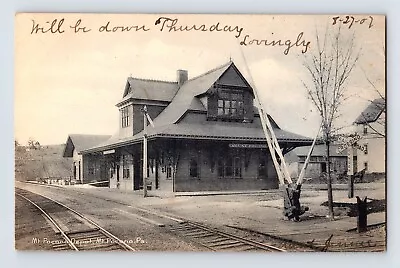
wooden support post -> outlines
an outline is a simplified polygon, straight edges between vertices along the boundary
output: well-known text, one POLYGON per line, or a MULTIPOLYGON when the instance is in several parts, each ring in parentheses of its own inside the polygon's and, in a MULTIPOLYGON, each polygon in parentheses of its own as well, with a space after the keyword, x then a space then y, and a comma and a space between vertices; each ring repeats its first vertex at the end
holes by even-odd
POLYGON ((157 150, 156 154, 155 165, 155 189, 159 189, 159 155, 157 150))
POLYGON ((353 147, 348 147, 347 150, 347 161, 348 167, 347 167, 348 185, 348 198, 353 198, 354 196, 354 178, 353 159, 353 147))
POLYGON ((366 232, 367 230, 367 213, 368 215, 367 208, 367 197, 365 197, 362 199, 359 198, 359 196, 356 196, 357 200, 358 217, 357 218, 357 229, 359 233, 366 232))
POLYGON ((147 197, 147 153, 147 119, 146 115, 147 111, 147 107, 145 106, 144 105, 143 112, 143 125, 144 123, 143 130, 143 197, 147 197))
POLYGON ((349 175, 348 178, 348 198, 353 198, 354 196, 354 177, 353 175, 349 175))

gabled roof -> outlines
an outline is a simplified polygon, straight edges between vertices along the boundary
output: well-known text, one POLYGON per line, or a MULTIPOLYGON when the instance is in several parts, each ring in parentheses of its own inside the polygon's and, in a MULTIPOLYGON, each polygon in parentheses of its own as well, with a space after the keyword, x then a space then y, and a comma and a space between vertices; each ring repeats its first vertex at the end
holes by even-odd
POLYGON ((371 102, 366 108, 357 118, 354 123, 357 124, 363 124, 375 122, 385 110, 386 108, 386 104, 384 99, 380 98, 378 98, 371 102))
POLYGON ((73 151, 75 150, 79 153, 84 150, 95 146, 107 140, 112 136, 108 135, 98 135, 78 134, 70 134, 68 137, 64 150, 63 155, 63 157, 72 157, 73 155, 73 151))
MULTIPOLYGON (((320 145, 315 145, 315 146, 311 155, 312 156, 326 156, 326 146, 322 144, 320 145)), ((335 157, 347 157, 347 150, 345 150, 340 153, 336 152, 339 146, 337 145, 330 145, 330 156, 335 157)), ((293 150, 294 153, 298 156, 307 156, 309 152, 310 148, 310 146, 301 146, 303 147, 298 147, 293 150)))
POLYGON ((187 81, 181 86, 169 105, 154 119, 154 125, 167 125, 175 123, 191 106, 193 99, 197 96, 206 93, 230 66, 234 65, 233 62, 228 62, 199 76, 192 78, 187 81))
POLYGON ((143 79, 131 77, 128 77, 122 101, 132 98, 137 99, 149 100, 166 101, 170 102, 178 90, 178 86, 177 82, 163 81, 157 80, 143 79))

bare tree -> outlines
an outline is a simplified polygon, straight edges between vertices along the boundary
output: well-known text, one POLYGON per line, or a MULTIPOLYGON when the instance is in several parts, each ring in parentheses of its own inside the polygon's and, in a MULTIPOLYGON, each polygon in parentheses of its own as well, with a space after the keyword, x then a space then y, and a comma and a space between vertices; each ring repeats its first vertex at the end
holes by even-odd
POLYGON ((340 27, 331 32, 327 27, 323 36, 316 30, 316 41, 312 51, 305 58, 304 65, 310 78, 309 82, 302 81, 308 93, 309 100, 310 99, 319 112, 322 123, 322 127, 323 141, 326 147, 326 161, 328 196, 329 218, 334 219, 333 205, 332 182, 330 167, 330 144, 333 140, 338 129, 335 126, 335 122, 340 115, 339 110, 343 103, 347 98, 345 94, 347 87, 346 83, 352 72, 359 58, 360 51, 356 51, 355 36, 354 32, 349 38, 342 33, 340 27))

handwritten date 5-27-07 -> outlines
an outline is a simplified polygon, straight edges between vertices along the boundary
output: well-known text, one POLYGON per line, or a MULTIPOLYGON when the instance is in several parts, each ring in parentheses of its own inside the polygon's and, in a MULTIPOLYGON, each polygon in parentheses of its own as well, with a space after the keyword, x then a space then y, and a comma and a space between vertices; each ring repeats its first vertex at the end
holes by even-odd
POLYGON ((349 24, 348 25, 349 30, 354 24, 360 24, 360 25, 364 24, 368 25, 368 28, 371 28, 373 25, 373 17, 371 16, 366 17, 362 18, 355 18, 354 16, 350 16, 348 15, 343 17, 339 16, 333 17, 333 21, 332 25, 335 25, 341 23, 345 25, 349 24))

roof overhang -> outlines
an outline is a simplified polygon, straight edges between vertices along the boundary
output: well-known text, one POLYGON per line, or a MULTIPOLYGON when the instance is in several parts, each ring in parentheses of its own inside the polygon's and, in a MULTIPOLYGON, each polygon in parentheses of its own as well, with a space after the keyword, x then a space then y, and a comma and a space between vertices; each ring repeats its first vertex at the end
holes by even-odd
MULTIPOLYGON (((150 141, 157 139, 172 139, 195 140, 227 142, 237 142, 244 143, 248 142, 259 143, 266 143, 266 138, 250 137, 226 137, 216 136, 196 135, 174 134, 170 134, 158 133, 156 134, 148 135, 147 139, 150 141)), ((83 150, 81 153, 84 154, 97 153, 101 152, 103 153, 114 149, 132 145, 139 144, 143 142, 143 137, 138 137, 136 138, 132 137, 132 139, 127 140, 117 141, 111 144, 105 145, 100 147, 83 150)), ((282 145, 289 146, 294 148, 302 146, 307 146, 312 144, 312 139, 278 139, 278 143, 282 145)))

